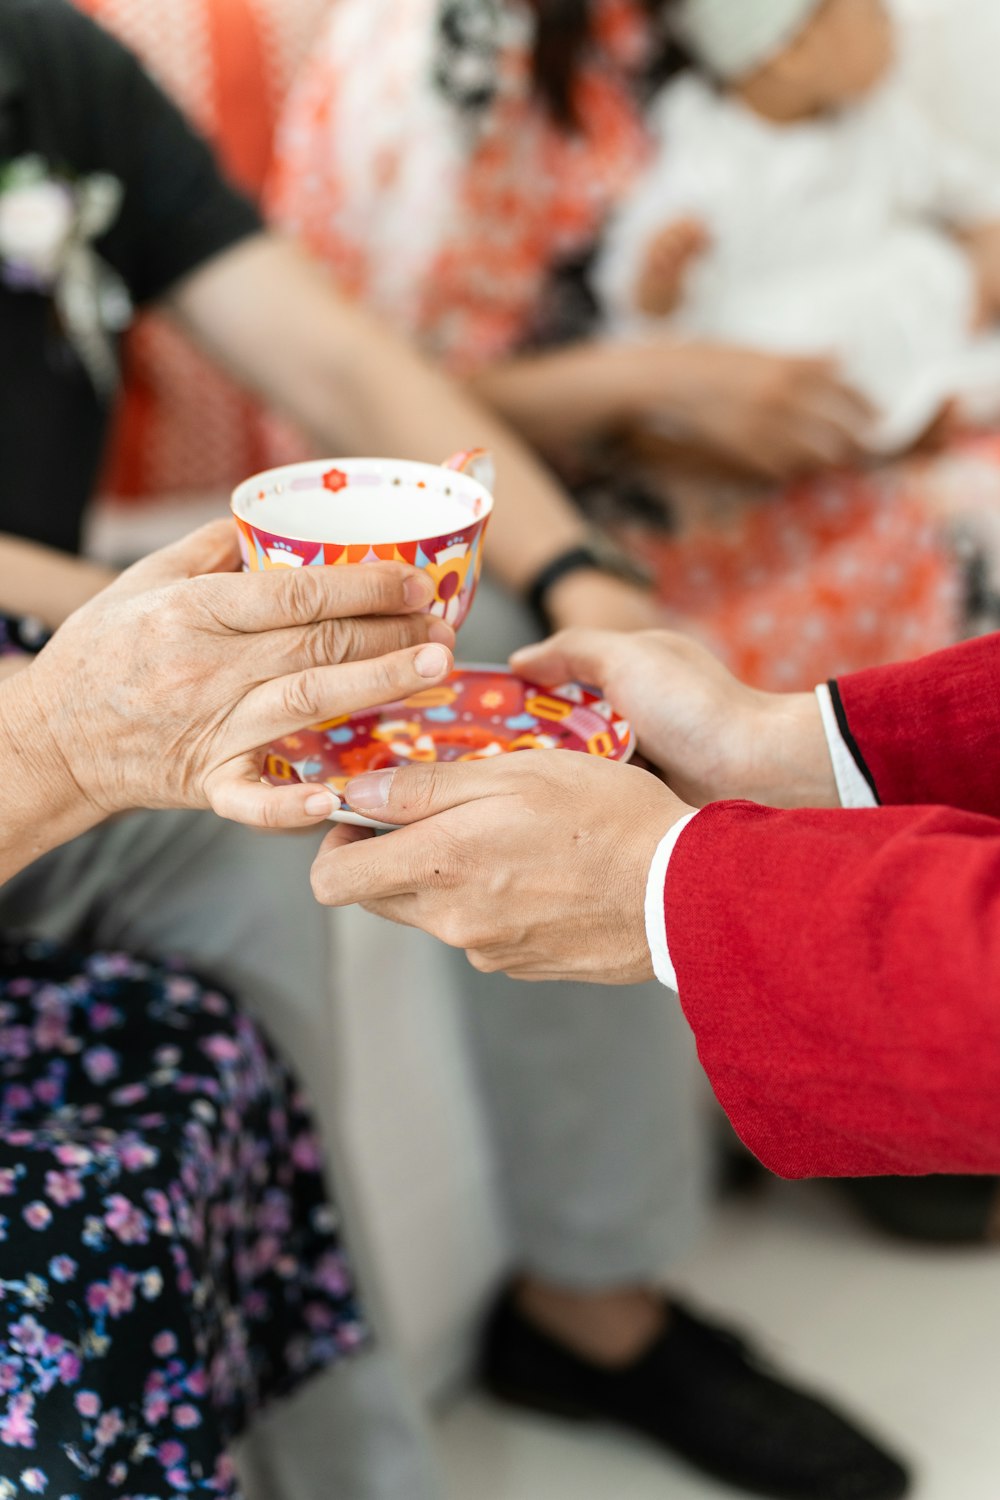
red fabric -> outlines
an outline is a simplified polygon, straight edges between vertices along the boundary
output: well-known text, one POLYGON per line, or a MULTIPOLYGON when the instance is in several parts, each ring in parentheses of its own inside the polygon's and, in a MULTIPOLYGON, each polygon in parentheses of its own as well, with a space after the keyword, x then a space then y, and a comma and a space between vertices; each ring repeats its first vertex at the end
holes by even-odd
POLYGON ((904 665, 875 668, 843 678, 838 684, 850 728, 859 746, 884 804, 931 803, 1000 817, 1000 635, 990 635, 904 665))
POLYGON ((869 811, 775 811, 733 801, 706 808, 681 835, 667 874, 667 936, 685 1010, 714 1090, 743 1140, 772 1169, 785 1177, 1000 1171, 1000 636, 957 647, 915 664, 866 672, 840 682, 848 721, 886 802, 949 801, 949 806, 891 806, 869 811))

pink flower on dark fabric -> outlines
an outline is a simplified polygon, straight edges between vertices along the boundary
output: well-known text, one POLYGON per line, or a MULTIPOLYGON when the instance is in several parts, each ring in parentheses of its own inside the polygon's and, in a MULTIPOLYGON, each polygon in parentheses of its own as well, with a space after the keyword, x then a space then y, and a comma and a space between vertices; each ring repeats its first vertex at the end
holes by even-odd
POLYGON ((0 1440, 5 1446, 31 1448, 35 1447, 35 1432, 37 1425, 31 1416, 34 1409, 34 1399, 30 1393, 22 1393, 12 1398, 5 1414, 0 1420, 0 1440))
POLYGON ((107 1030, 119 1024, 122 1019, 121 1012, 114 1006, 106 1002, 96 1002, 90 1007, 89 1018, 91 1029, 98 1032, 107 1030))
POLYGON ((101 1408, 101 1402, 97 1393, 92 1391, 82 1391, 77 1393, 74 1403, 79 1414, 85 1418, 92 1419, 97 1416, 101 1408))
POLYGON ((45 1342, 45 1331, 36 1319, 30 1315, 26 1315, 10 1327, 10 1338, 14 1350, 30 1358, 39 1356, 43 1353, 45 1342))
POLYGON ((241 1047, 232 1037, 220 1034, 205 1039, 201 1045, 202 1050, 214 1061, 219 1063, 238 1062, 242 1055, 241 1047))
POLYGON ((89 1165, 93 1158, 92 1151, 88 1148, 72 1142, 58 1145, 55 1149, 56 1158, 62 1166, 75 1167, 89 1165))
POLYGON ((60 1207, 65 1207, 84 1198, 84 1190, 77 1176, 71 1171, 61 1171, 49 1170, 46 1175, 46 1195, 60 1207))
POLYGON ((30 1228, 40 1231, 46 1229, 51 1222, 53 1216, 50 1208, 44 1202, 36 1201, 28 1205, 23 1212, 23 1218, 30 1228))
POLYGON ((103 1413, 97 1426, 95 1435, 98 1443, 105 1447, 114 1442, 124 1429, 124 1423, 120 1412, 116 1407, 103 1413))
POLYGON ((120 1069, 120 1059, 114 1051, 106 1047, 94 1047, 83 1054, 82 1063, 89 1080, 94 1084, 100 1086, 108 1083, 118 1076, 120 1069))
POLYGON ((311 1132, 304 1132, 296 1137, 292 1149, 293 1160, 300 1171, 318 1171, 322 1169, 323 1161, 321 1150, 316 1136, 311 1132))
POLYGON ((163 1393, 156 1393, 146 1398, 143 1408, 144 1419, 148 1426, 155 1427, 164 1419, 168 1412, 170 1407, 169 1401, 163 1393))
POLYGON ((146 1170, 156 1165, 159 1159, 159 1152, 153 1147, 138 1139, 132 1139, 124 1141, 119 1149, 119 1158, 126 1171, 135 1172, 146 1170))
POLYGON ((117 1266, 109 1275, 107 1306, 111 1316, 117 1318, 132 1310, 135 1305, 135 1275, 117 1266))
POLYGON ((78 1270, 78 1264, 73 1258, 67 1255, 60 1255, 52 1259, 49 1264, 49 1272, 55 1281, 61 1284, 65 1284, 74 1278, 78 1270))
POLYGON ((91 1312, 98 1314, 107 1309, 109 1289, 107 1284, 99 1281, 92 1284, 88 1289, 86 1295, 87 1306, 91 1312))
POLYGON ((114 1194, 106 1199, 107 1211, 104 1216, 104 1221, 108 1229, 124 1244, 148 1244, 149 1234, 149 1221, 145 1213, 122 1194, 114 1194))

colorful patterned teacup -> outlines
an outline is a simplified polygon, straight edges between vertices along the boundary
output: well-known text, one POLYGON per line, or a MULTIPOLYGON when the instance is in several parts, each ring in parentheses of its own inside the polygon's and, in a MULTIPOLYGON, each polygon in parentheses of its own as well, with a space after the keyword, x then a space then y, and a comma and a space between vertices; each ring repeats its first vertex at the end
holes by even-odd
POLYGON ((436 597, 429 610, 459 629, 471 607, 482 565, 484 533, 493 507, 492 461, 482 449, 456 455, 441 466, 386 459, 355 459, 316 461, 270 470, 246 480, 233 492, 232 509, 238 523, 245 568, 254 571, 283 567, 348 564, 392 560, 407 562, 427 572, 435 581, 436 597))

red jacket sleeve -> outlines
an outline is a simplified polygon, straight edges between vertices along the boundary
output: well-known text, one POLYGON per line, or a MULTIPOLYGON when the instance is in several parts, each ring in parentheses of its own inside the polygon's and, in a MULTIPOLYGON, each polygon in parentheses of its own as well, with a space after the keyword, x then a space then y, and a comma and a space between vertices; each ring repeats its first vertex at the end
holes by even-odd
POLYGON ((874 669, 840 679, 835 685, 842 710, 841 727, 867 769, 883 804, 934 804, 1000 816, 1000 635, 993 634, 906 664, 874 669))
POLYGON ((684 832, 670 863, 665 900, 668 942, 686 1012, 717 1095, 744 1140, 772 1169, 787 1176, 946 1172, 1000 1172, 1000 636, 992 635, 908 664, 871 670, 841 679, 834 687, 841 727, 885 805, 879 812, 776 812, 737 802, 705 809, 684 832))
MULTIPOLYGON (((667 937, 684 1007, 714 1090, 743 1140, 773 1170, 788 1177, 1000 1171, 1000 821, 940 808, 779 812, 744 803, 718 803, 702 811, 682 834, 668 869, 666 896, 667 937)), ((880 766, 902 767, 904 753, 887 749, 880 766)), ((885 733, 867 743, 895 746, 895 736, 885 733)), ((1000 744, 989 747, 994 765, 1000 763, 1000 744)), ((976 795, 988 793, 980 777, 976 795)))

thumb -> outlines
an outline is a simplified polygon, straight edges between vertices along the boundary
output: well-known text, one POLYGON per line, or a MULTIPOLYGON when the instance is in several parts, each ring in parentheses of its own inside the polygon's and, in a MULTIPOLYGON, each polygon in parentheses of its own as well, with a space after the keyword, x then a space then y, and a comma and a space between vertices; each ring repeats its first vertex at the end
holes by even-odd
POLYGON ((515 674, 542 686, 553 687, 576 681, 597 687, 603 692, 617 663, 622 645, 629 637, 610 631, 571 629, 559 633, 548 640, 520 650, 511 656, 510 665, 515 674))
POLYGON ((506 756, 494 761, 413 765, 366 774, 347 782, 343 796, 350 809, 383 822, 398 825, 415 823, 467 803, 510 792, 519 768, 511 762, 523 763, 536 757, 534 752, 523 752, 515 756, 506 756))
POLYGON ((116 595, 132 597, 169 584, 212 573, 230 573, 238 570, 241 564, 237 528, 231 519, 222 518, 207 524, 175 543, 151 554, 125 571, 112 587, 116 595))

